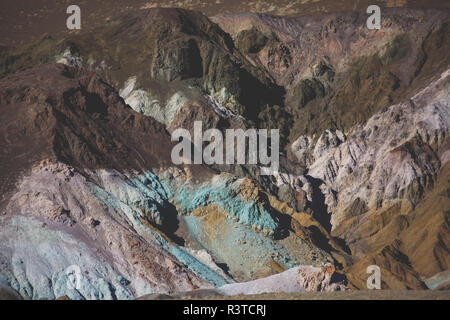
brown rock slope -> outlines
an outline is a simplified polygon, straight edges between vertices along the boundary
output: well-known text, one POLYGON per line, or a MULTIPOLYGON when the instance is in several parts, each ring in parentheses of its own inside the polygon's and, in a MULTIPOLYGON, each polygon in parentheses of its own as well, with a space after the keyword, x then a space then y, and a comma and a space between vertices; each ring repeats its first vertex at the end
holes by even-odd
POLYGON ((27 168, 43 159, 49 158, 82 168, 111 168, 146 169, 170 164, 170 137, 162 126, 151 118, 140 115, 127 106, 114 90, 94 74, 84 70, 67 67, 61 64, 46 64, 21 73, 12 75, 1 80, 0 102, 3 115, 1 119, 1 165, 2 194, 10 190, 13 181, 27 168))
MULTIPOLYGON (((250 62, 268 71, 279 85, 283 86, 286 91, 284 109, 293 119, 289 132, 289 143, 294 142, 301 134, 316 135, 316 140, 326 129, 337 129, 348 132, 352 126, 365 121, 377 112, 390 105, 406 99, 429 83, 432 75, 443 72, 450 63, 449 57, 444 53, 450 50, 449 33, 449 11, 396 9, 384 9, 381 30, 374 31, 366 28, 366 14, 357 11, 335 14, 307 15, 292 18, 253 14, 231 15, 217 15, 211 18, 233 37, 237 46, 250 62)), ((272 108, 269 112, 274 122, 277 115, 272 108)))
MULTIPOLYGON (((189 128, 195 120, 204 120, 204 127, 239 127, 280 128, 283 148, 290 160, 282 159, 282 172, 271 180, 262 182, 272 207, 291 238, 280 239, 286 242, 294 236, 322 250, 334 258, 337 268, 345 270, 353 288, 365 289, 366 267, 375 263, 382 268, 383 289, 424 289, 426 279, 449 269, 448 185, 449 111, 449 10, 383 9, 382 30, 366 30, 364 11, 294 17, 251 14, 216 15, 210 19, 198 12, 176 9, 147 8, 135 10, 121 8, 119 16, 70 34, 46 36, 17 48, 0 48, 0 103, 3 115, 0 121, 0 176, 3 199, 11 197, 14 183, 34 164, 46 158, 82 169, 143 170, 170 166, 170 143, 167 131, 181 126, 189 128), (83 67, 76 68, 44 63, 56 61, 83 67)), ((65 208, 46 207, 48 203, 39 202, 53 220, 72 223, 65 208)), ((105 190, 112 186, 116 173, 97 171, 93 174, 105 190)), ((33 203, 25 182, 13 203, 33 203)), ((254 168, 238 167, 215 169, 238 172, 239 176, 254 176, 254 168)), ((182 274, 180 279, 185 287, 194 288, 202 280, 187 281, 191 274, 182 274)), ((320 1, 303 4, 312 13, 329 2, 320 1)), ((52 173, 71 176, 71 169, 60 169, 61 163, 50 167, 52 173)), ((257 11, 276 12, 260 1, 257 11)), ((196 178, 210 171, 202 168, 192 174, 196 178)), ((213 229, 224 221, 211 216, 213 229)), ((132 241, 129 245, 139 251, 143 244, 132 241)), ((284 270, 274 261, 271 273, 284 270)), ((38 168, 39 177, 46 177, 44 165, 38 168)), ((199 206, 199 217, 211 212, 199 206)), ((145 256, 141 271, 151 266, 145 256)), ((359 8, 367 3, 360 1, 348 8, 359 8)), ((77 188, 69 185, 63 198, 77 188)), ((106 220, 108 215, 104 207, 100 217, 106 220)), ((172 282, 163 290, 176 290, 172 282)), ((143 221, 151 214, 143 211, 143 221)), ((96 225, 95 219, 83 223, 96 225)), ((285 6, 295 11, 300 6, 285 6)), ((83 171, 75 176, 82 180, 83 171)))
POLYGON ((73 299, 126 299, 149 292, 173 292, 211 286, 209 282, 185 266, 170 250, 175 247, 175 253, 188 254, 177 250, 176 244, 160 230, 155 227, 156 216, 145 209, 143 185, 134 180, 132 172, 140 173, 145 170, 163 168, 170 164, 170 137, 162 126, 151 118, 140 115, 124 104, 117 92, 93 73, 59 64, 46 64, 6 77, 0 81, 1 137, 1 162, 0 269, 3 285, 10 286, 23 297, 29 299, 53 299, 67 294, 73 299), (82 268, 81 287, 74 290, 69 289, 64 271, 70 264, 82 268))
POLYGON ((450 168, 448 161, 440 172, 437 180, 424 196, 423 200, 413 209, 400 210, 402 214, 398 214, 399 208, 391 208, 371 214, 360 229, 358 233, 361 240, 365 242, 365 251, 370 253, 362 256, 361 260, 349 268, 347 275, 351 283, 361 289, 366 287, 365 281, 368 277, 365 273, 367 266, 372 264, 380 266, 383 274, 382 280, 384 287, 400 289, 408 289, 425 288, 424 283, 420 283, 417 279, 424 280, 444 270, 448 270, 450 265, 450 236, 449 213, 450 203, 448 193, 450 168), (370 237, 364 238, 368 233, 370 237))
MULTIPOLYGON (((146 169, 172 175, 172 183, 205 189, 201 182, 212 176, 211 171, 198 165, 183 169, 173 168, 169 158, 172 144, 163 126, 151 118, 137 113, 124 103, 115 90, 90 71, 58 64, 44 64, 7 76, 0 81, 0 105, 3 113, 1 143, 2 208, 0 218, 0 272, 10 286, 24 298, 53 299, 67 294, 71 299, 125 299, 151 292, 170 293, 225 284, 231 279, 214 263, 213 258, 202 248, 188 247, 190 238, 202 235, 195 229, 173 234, 181 217, 167 200, 164 189, 146 169), (77 292, 67 290, 64 269, 71 264, 84 268, 83 287, 77 292)), ((223 257, 224 265, 229 264, 234 276, 236 270, 250 280, 263 273, 270 274, 283 271, 283 262, 290 266, 301 264, 290 259, 316 265, 332 259, 327 252, 318 248, 307 233, 299 237, 284 220, 280 226, 287 232, 276 242, 263 230, 244 225, 224 212, 217 220, 215 206, 211 206, 212 211, 204 210, 199 205, 189 217, 203 220, 203 232, 208 234, 213 244, 202 243, 211 253, 223 257), (242 252, 237 256, 235 243, 240 241, 242 252), (244 263, 248 263, 248 270, 238 269, 244 263), (230 232, 217 234, 221 227, 230 232), (258 261, 250 260, 262 256, 258 261), (220 238, 229 234, 229 238, 220 238)), ((254 200, 254 206, 264 206, 273 213, 264 193, 248 178, 234 197, 244 199, 243 210, 254 200)), ((221 191, 218 184, 212 184, 211 189, 221 191)), ((257 208, 251 218, 259 219, 257 208)), ((188 193, 180 200, 189 202, 188 193)))
MULTIPOLYGON (((372 4, 378 4, 383 8, 398 7, 419 8, 449 8, 448 2, 437 0, 425 1, 417 0, 384 0, 378 1, 360 0, 356 1, 344 0, 335 1, 331 0, 298 1, 282 0, 260 0, 256 1, 238 0, 217 1, 199 0, 195 1, 189 0, 127 0, 126 5, 120 5, 112 1, 96 0, 80 0, 76 3, 83 9, 83 28, 89 29, 105 23, 119 13, 127 13, 136 11, 142 8, 161 7, 176 7, 200 11, 209 16, 224 13, 232 14, 237 13, 252 12, 294 16, 304 14, 319 14, 325 12, 359 11, 364 12, 367 7, 372 4)), ((16 45, 37 39, 45 32, 53 35, 68 33, 65 23, 67 18, 66 8, 70 4, 63 0, 55 0, 50 2, 46 0, 25 0, 21 1, 5 0, 0 5, 0 10, 3 14, 0 21, 3 27, 0 31, 0 45, 16 45)))

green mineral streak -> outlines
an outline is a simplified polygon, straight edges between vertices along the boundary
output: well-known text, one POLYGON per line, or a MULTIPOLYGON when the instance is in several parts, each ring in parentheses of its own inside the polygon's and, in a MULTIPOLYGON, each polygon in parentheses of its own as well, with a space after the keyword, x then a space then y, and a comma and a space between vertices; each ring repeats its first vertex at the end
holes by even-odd
POLYGON ((222 180, 212 184, 206 184, 199 188, 195 188, 183 187, 177 190, 175 199, 186 212, 190 213, 198 207, 201 206, 216 205, 229 215, 238 218, 241 223, 250 226, 259 227, 263 229, 275 231, 278 227, 278 223, 268 210, 264 206, 253 201, 248 201, 240 198, 238 194, 238 189, 240 185, 239 181, 233 182, 230 180, 222 180))

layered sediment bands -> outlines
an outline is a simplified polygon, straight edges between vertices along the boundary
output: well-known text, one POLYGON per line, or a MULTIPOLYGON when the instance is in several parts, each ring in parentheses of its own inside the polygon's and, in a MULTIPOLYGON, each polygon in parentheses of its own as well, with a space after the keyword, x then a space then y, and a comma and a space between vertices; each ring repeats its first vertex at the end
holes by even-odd
POLYGON ((74 299, 126 299, 147 294, 174 294, 193 290, 200 295, 223 285, 249 293, 279 290, 314 290, 366 289, 367 265, 379 265, 383 289, 417 289, 446 287, 449 264, 448 186, 449 162, 449 11, 383 8, 381 30, 367 30, 365 12, 284 17, 259 14, 218 15, 209 18, 196 11, 150 8, 135 11, 128 8, 107 22, 59 37, 43 36, 40 40, 17 48, 0 48, 0 287, 10 287, 25 298, 56 298, 66 295, 74 299), (202 121, 203 129, 280 129, 280 171, 273 176, 261 177, 259 165, 173 166, 170 156, 173 145, 169 133, 182 126, 192 133, 194 121, 202 121), (83 270, 80 291, 70 290, 65 269, 74 264, 83 270))
POLYGON ((449 90, 448 92, 449 74, 447 70, 437 79, 406 102, 391 106, 386 111, 376 114, 365 123, 355 128, 344 137, 338 132, 326 131, 315 145, 309 137, 301 137, 294 146, 294 154, 309 162, 309 175, 323 182, 321 186, 327 211, 331 213, 330 220, 333 235, 345 240, 354 258, 360 259, 348 272, 355 277, 358 288, 364 288, 365 269, 369 263, 377 264, 387 273, 384 284, 386 288, 424 288, 423 278, 448 269, 449 240, 448 235, 448 198, 445 194, 448 182, 445 178, 448 174, 449 90))
MULTIPOLYGON (((283 90, 274 84, 270 77, 264 70, 253 66, 236 50, 230 36, 199 12, 176 9, 155 8, 142 10, 119 17, 92 32, 81 33, 62 40, 45 39, 30 46, 11 51, 5 58, 2 73, 14 71, 18 66, 33 65, 41 61, 51 61, 67 52, 79 59, 83 65, 96 72, 117 89, 122 88, 128 79, 135 77, 135 89, 165 104, 171 95, 172 87, 169 83, 177 81, 186 92, 190 86, 216 97, 224 106, 239 114, 254 119, 258 110, 267 104, 272 105, 281 102, 283 90), (22 57, 30 53, 39 61, 23 61, 22 57)), ((149 103, 145 108, 151 108, 149 103)))
POLYGON ((290 217, 279 211, 277 206, 270 200, 266 192, 260 189, 255 182, 247 178, 239 179, 229 174, 216 175, 208 182, 199 183, 189 170, 180 171, 175 169, 171 169, 160 174, 161 182, 171 194, 171 201, 176 207, 180 216, 180 225, 176 235, 186 240, 186 245, 196 249, 204 248, 211 254, 214 260, 220 265, 237 281, 248 281, 276 273, 302 264, 318 266, 322 263, 333 261, 333 257, 326 251, 315 246, 311 240, 311 236, 301 237, 293 231, 289 224, 290 217))
POLYGON ((2 80, 0 99, 3 112, 9 116, 2 117, 2 180, 9 183, 2 183, 2 274, 5 282, 26 298, 55 298, 66 294, 73 298, 123 299, 150 292, 171 292, 227 283, 228 277, 203 263, 193 254, 180 248, 171 237, 175 213, 168 201, 168 196, 156 177, 149 172, 140 176, 134 174, 148 168, 164 167, 170 160, 170 139, 164 128, 153 119, 140 115, 125 105, 113 89, 91 73, 62 65, 44 65, 2 80), (74 264, 83 269, 82 288, 78 291, 70 290, 64 269, 74 264), (40 159, 51 159, 36 167, 40 159))
POLYGON ((2 111, 6 116, 1 118, 2 135, 1 172, 2 180, 20 174, 20 168, 34 161, 49 158, 57 159, 71 165, 83 168, 113 168, 144 169, 171 164, 170 155, 170 137, 162 126, 153 119, 136 113, 128 107, 113 89, 92 73, 62 65, 48 64, 1 79, 0 100, 2 111))
POLYGON ((168 201, 169 197, 154 175, 144 168, 158 168, 170 165, 170 138, 163 126, 151 118, 138 114, 128 107, 113 89, 96 76, 86 71, 61 65, 44 65, 6 78, 2 80, 0 99, 3 112, 9 116, 2 117, 2 179, 9 184, 3 183, 2 204, 2 274, 5 281, 25 298, 56 298, 65 294, 74 299, 124 299, 150 292, 171 292, 227 283, 227 276, 197 258, 194 253, 182 249, 175 243, 178 239, 172 237, 175 213, 168 201), (69 289, 65 268, 75 264, 83 269, 82 288, 77 291, 69 289), (51 159, 37 165, 41 159, 51 159), (146 172, 140 176, 135 172, 146 172))
POLYGON ((242 179, 238 180, 224 176, 225 177, 218 176, 213 179, 210 184, 198 188, 197 186, 191 189, 189 185, 184 188, 177 187, 175 197, 175 201, 178 203, 181 210, 187 212, 191 212, 200 206, 218 205, 221 209, 225 211, 230 215, 229 217, 263 232, 272 235, 280 228, 279 222, 272 212, 264 194, 260 192, 256 186, 248 179, 244 180, 242 179))
MULTIPOLYGON (((314 16, 304 16, 292 18, 253 14, 237 15, 217 15, 211 18, 231 35, 249 61, 267 70, 279 85, 287 89, 283 108, 291 115, 292 121, 288 135, 288 142, 292 143, 301 135, 316 135, 315 140, 326 130, 332 129, 347 132, 354 126, 369 119, 373 115, 389 105, 401 102, 429 83, 431 74, 443 73, 450 63, 449 58, 441 55, 450 48, 449 40, 442 37, 448 33, 449 11, 394 9, 384 9, 381 29, 375 32, 366 28, 365 22, 367 17, 361 12, 314 16), (245 36, 248 34, 255 34, 252 39, 245 36), (250 52, 247 48, 258 47, 250 52)), ((272 119, 278 117, 274 111, 272 119)))
POLYGON ((435 179, 439 169, 448 160, 445 155, 447 148, 446 142, 449 128, 448 115, 449 110, 448 99, 448 88, 449 72, 447 70, 435 81, 407 102, 392 106, 385 111, 374 116, 364 124, 357 127, 344 138, 339 138, 339 133, 325 132, 316 143, 303 149, 299 143, 298 155, 303 155, 305 149, 310 151, 314 159, 309 166, 309 175, 323 181, 338 194, 339 202, 328 200, 329 208, 333 213, 331 222, 335 229, 346 217, 347 207, 352 212, 364 213, 369 208, 378 208, 386 204, 392 204, 402 199, 407 200, 413 207, 420 198, 421 194, 435 179))
POLYGON ((311 292, 320 291, 343 291, 347 290, 345 276, 336 273, 334 267, 330 264, 326 264, 322 267, 302 266, 290 269, 275 275, 248 282, 233 284, 229 284, 218 288, 217 292, 224 295, 238 295, 242 294, 246 295, 267 293, 286 292, 303 292, 307 291, 311 292))
POLYGON ((280 128, 282 150, 302 135, 318 136, 329 129, 346 132, 389 105, 400 102, 428 83, 431 75, 442 72, 450 62, 446 53, 450 48, 448 37, 448 10, 384 9, 382 29, 376 32, 366 28, 366 17, 364 13, 343 13, 318 16, 282 17, 255 14, 217 15, 209 19, 200 13, 186 10, 154 8, 136 11, 120 16, 91 32, 84 32, 55 40, 47 36, 29 46, 3 51, 4 62, 1 74, 5 74, 46 61, 59 61, 74 65, 80 64, 98 73, 117 89, 121 89, 121 95, 134 110, 153 117, 168 128, 178 115, 187 113, 198 121, 202 114, 207 125, 216 126, 215 115, 202 111, 217 105, 223 110, 227 110, 225 118, 235 115, 243 116, 248 121, 239 127, 280 128), (212 101, 199 103, 206 93, 212 101))
POLYGON ((1 218, 1 264, 2 280, 26 298, 38 299, 43 298, 52 299, 66 295, 73 299, 127 299, 150 292, 173 292, 208 286, 210 281, 222 284, 227 282, 219 275, 168 240, 142 222, 151 219, 143 212, 144 206, 133 203, 127 204, 117 191, 110 193, 111 189, 120 190, 121 194, 131 197, 132 193, 140 190, 129 185, 117 171, 111 171, 109 175, 114 175, 117 180, 105 179, 105 172, 92 172, 90 176, 83 175, 73 168, 58 162, 45 162, 33 168, 32 173, 19 182, 15 195, 9 201, 1 218), (68 274, 65 270, 73 264, 81 269, 80 287, 75 290, 69 286, 68 274), (204 279, 198 276, 200 270, 210 274, 204 279))
POLYGON ((153 118, 139 114, 123 103, 116 91, 97 76, 81 68, 49 63, 1 79, 0 102, 6 116, 2 118, 2 182, 3 188, 1 214, 1 284, 12 288, 26 299, 69 297, 73 299, 127 299, 150 293, 169 293, 222 286, 235 280, 247 281, 266 276, 303 264, 316 266, 334 260, 329 254, 291 231, 285 217, 270 204, 267 194, 252 180, 233 177, 228 174, 216 174, 205 166, 173 167, 169 161, 171 142, 165 128, 153 118), (79 289, 73 290, 69 285, 67 267, 78 266, 82 272, 79 289))

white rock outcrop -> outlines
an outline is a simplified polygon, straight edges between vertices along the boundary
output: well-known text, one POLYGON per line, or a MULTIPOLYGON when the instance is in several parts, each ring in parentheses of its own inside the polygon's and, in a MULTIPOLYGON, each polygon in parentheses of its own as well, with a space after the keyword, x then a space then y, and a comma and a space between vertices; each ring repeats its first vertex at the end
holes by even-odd
MULTIPOLYGON (((450 70, 446 70, 440 77, 409 100, 392 106, 373 116, 366 122, 355 127, 346 136, 341 132, 325 131, 314 144, 315 137, 300 137, 292 144, 291 149, 300 162, 306 163, 308 167, 308 175, 323 182, 320 187, 325 197, 328 211, 332 213, 331 224, 335 227, 345 218, 344 211, 357 199, 368 208, 383 206, 383 203, 390 203, 403 200, 411 184, 416 183, 422 184, 434 177, 438 169, 449 160, 448 151, 437 154, 432 149, 440 146, 448 135, 450 126, 450 88, 448 84, 450 80, 450 70)), ((297 189, 299 178, 283 178, 278 183, 289 183, 297 189)))
POLYGON ((327 264, 321 267, 305 266, 301 266, 289 269, 281 273, 267 277, 247 282, 241 283, 228 284, 217 289, 219 293, 230 296, 244 294, 244 295, 268 293, 288 293, 297 292, 320 291, 340 291, 347 290, 345 277, 340 277, 336 274, 335 269, 331 264, 327 264))

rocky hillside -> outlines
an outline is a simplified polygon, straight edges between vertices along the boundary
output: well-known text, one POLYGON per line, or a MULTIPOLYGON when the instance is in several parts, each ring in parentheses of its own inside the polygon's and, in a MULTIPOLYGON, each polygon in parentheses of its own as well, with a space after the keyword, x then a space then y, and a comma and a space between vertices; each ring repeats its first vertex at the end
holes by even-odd
MULTIPOLYGON (((260 0, 256 1, 246 0, 218 0, 214 1, 204 0, 128 0, 122 5, 105 5, 104 0, 78 0, 77 4, 87 13, 83 15, 83 28, 90 28, 99 26, 121 14, 133 12, 143 9, 162 7, 169 8, 180 8, 199 11, 208 16, 213 16, 221 13, 232 14, 247 13, 251 12, 285 16, 296 16, 306 14, 316 14, 355 11, 364 12, 369 5, 376 4, 384 8, 401 8, 424 9, 429 8, 442 9, 448 9, 450 5, 445 1, 439 0, 429 0, 425 2, 421 0, 306 0, 299 1, 285 0, 260 0)), ((14 0, 4 0, 0 5, 0 23, 3 27, 0 31, 0 46, 16 46, 41 37, 43 33, 48 33, 61 35, 69 33, 65 26, 67 15, 65 15, 66 9, 72 2, 65 0, 23 0, 19 2, 14 0)))
POLYGON ((204 6, 202 12, 177 8, 153 8, 136 0, 127 10, 118 10, 103 23, 93 24, 69 34, 55 30, 23 44, 16 43, 0 48, 0 288, 27 299, 69 297, 73 299, 130 299, 145 295, 176 294, 199 289, 219 295, 365 289, 368 265, 380 266, 382 289, 424 289, 447 288, 450 261, 449 210, 449 152, 450 10, 421 6, 413 1, 383 10, 381 30, 367 30, 362 0, 344 12, 331 6, 318 14, 318 6, 327 4, 323 1, 265 9, 265 2, 229 4, 227 13, 204 6), (175 165, 171 160, 171 133, 182 127, 193 133, 194 121, 201 121, 204 129, 280 129, 280 171, 272 176, 260 176, 260 165, 175 165), (73 266, 82 271, 77 289, 71 288, 67 268, 73 266))
POLYGON ((318 264, 332 261, 330 254, 312 244, 310 237, 301 238, 286 227, 285 218, 272 205, 267 195, 248 179, 239 179, 227 174, 219 174, 203 166, 177 168, 170 162, 170 137, 162 125, 152 118, 137 113, 124 103, 117 93, 93 73, 60 64, 46 64, 1 79, 1 110, 9 116, 2 118, 2 182, 1 251, 2 281, 27 298, 55 298, 66 295, 72 298, 130 298, 151 292, 170 293, 227 284, 235 280, 249 280, 300 265, 318 264), (85 270, 79 290, 69 290, 64 269, 75 264, 85 270))

